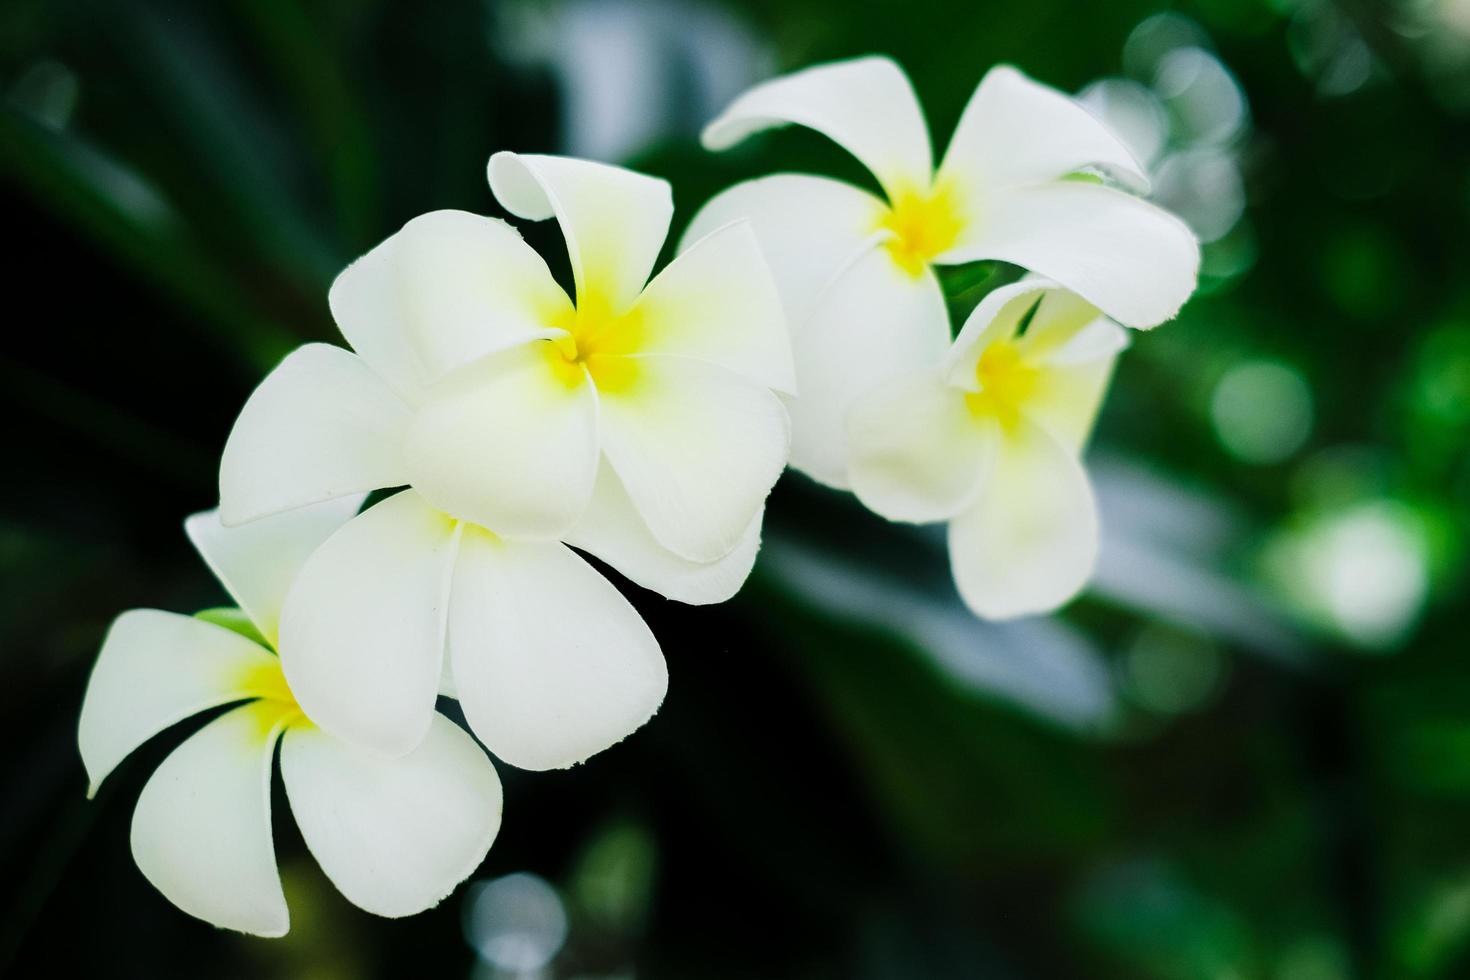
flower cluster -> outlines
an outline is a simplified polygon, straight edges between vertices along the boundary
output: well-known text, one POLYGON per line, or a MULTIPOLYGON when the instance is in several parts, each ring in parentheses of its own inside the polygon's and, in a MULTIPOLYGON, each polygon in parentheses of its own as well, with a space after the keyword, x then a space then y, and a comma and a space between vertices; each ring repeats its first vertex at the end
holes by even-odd
POLYGON ((828 134, 870 168, 885 197, 821 177, 780 175, 735 186, 698 214, 672 263, 651 277, 673 215, 669 184, 622 168, 562 157, 498 153, 488 162, 489 187, 507 213, 530 222, 555 218, 565 239, 574 288, 569 296, 510 223, 455 210, 422 214, 347 268, 331 287, 328 304, 349 348, 308 343, 285 358, 247 400, 222 453, 219 508, 185 522, 191 540, 240 608, 190 617, 150 609, 124 613, 108 632, 84 701, 78 741, 93 789, 137 746, 187 716, 231 704, 171 754, 145 786, 134 815, 132 849, 143 874, 181 909, 220 926, 280 936, 289 925, 270 835, 270 782, 277 744, 288 799, 309 850, 348 899, 379 915, 408 915, 437 903, 480 863, 500 826, 501 786, 483 747, 506 764, 533 771, 569 767, 615 744, 648 721, 665 697, 669 676, 658 642, 629 601, 576 551, 591 554, 639 585, 685 603, 719 603, 739 590, 755 562, 767 494, 788 462, 897 521, 949 521, 952 562, 961 595, 981 615, 1001 617, 1053 609, 1085 584, 1096 553, 1097 519, 1080 455, 1126 333, 1171 317, 1193 289, 1198 247, 1179 221, 1095 175, 1140 187, 1143 176, 1118 140, 1073 101, 1002 67, 985 76, 937 170, 919 108, 899 68, 881 58, 813 68, 751 89, 707 128, 705 144, 719 150, 762 128, 796 122, 828 134), (1001 259, 1033 274, 986 296, 953 340, 934 265, 1001 259), (436 711, 439 697, 458 699, 471 734, 436 711))

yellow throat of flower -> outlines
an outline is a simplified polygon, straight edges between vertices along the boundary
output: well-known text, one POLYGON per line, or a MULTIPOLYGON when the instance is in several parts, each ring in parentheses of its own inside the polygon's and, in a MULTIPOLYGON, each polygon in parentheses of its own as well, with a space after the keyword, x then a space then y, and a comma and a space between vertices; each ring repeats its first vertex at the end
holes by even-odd
POLYGON ((547 342, 548 362, 559 378, 570 387, 580 383, 585 374, 590 376, 600 392, 614 392, 630 386, 636 378, 637 362, 625 356, 640 351, 644 333, 641 311, 636 307, 624 313, 613 313, 599 294, 595 292, 554 318, 549 325, 565 330, 566 334, 547 342))
POLYGON ((953 188, 945 183, 923 192, 906 191, 894 196, 891 205, 879 222, 879 227, 894 234, 884 245, 899 266, 916 277, 938 256, 954 245, 963 227, 963 222, 953 188))
POLYGON ((991 343, 982 353, 976 365, 976 379, 981 389, 966 396, 968 407, 976 416, 996 419, 1006 428, 1014 427, 1020 417, 1022 407, 1035 391, 1038 381, 1038 370, 1024 359, 1016 344, 1008 339, 991 343))
POLYGON ((298 704, 285 678, 278 657, 272 656, 269 662, 249 667, 239 681, 239 690, 259 699, 250 706, 252 715, 261 729, 262 736, 282 724, 290 725, 305 721, 305 716, 298 704))

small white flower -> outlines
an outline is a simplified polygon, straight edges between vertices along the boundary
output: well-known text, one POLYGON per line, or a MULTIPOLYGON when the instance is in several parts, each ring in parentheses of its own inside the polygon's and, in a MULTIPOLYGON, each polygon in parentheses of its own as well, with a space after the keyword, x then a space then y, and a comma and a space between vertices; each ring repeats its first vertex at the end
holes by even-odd
POLYGON ((1117 354, 1127 345, 1127 332, 1084 300, 1046 280, 1030 279, 992 291, 978 306, 939 365, 898 376, 860 397, 847 420, 851 454, 847 475, 856 494, 871 509, 889 519, 914 522, 948 521, 950 561, 961 596, 977 614, 994 619, 1051 611, 1077 593, 1090 577, 1098 550, 1098 526, 1092 490, 1079 458, 1104 394, 1117 354))
MULTIPOLYGON (((133 816, 132 851, 144 876, 180 909, 216 925, 262 936, 284 936, 290 924, 272 842, 270 803, 273 758, 278 741, 286 795, 308 848, 346 898, 372 913, 394 917, 413 914, 437 904, 481 863, 500 827, 502 797, 499 779, 482 749, 456 725, 436 713, 421 744, 396 759, 375 755, 320 731, 299 707, 272 650, 225 626, 157 609, 127 611, 112 624, 88 684, 79 725, 79 745, 93 793, 120 761, 155 734, 203 710, 243 701, 195 732, 168 756, 144 787, 133 816)), ((306 555, 353 516, 363 499, 354 495, 227 531, 212 512, 194 515, 185 524, 192 541, 262 636, 273 638, 287 586, 306 555)))
POLYGON ((762 129, 794 123, 820 131, 848 150, 874 174, 886 197, 823 177, 783 173, 739 184, 716 197, 693 220, 689 242, 736 218, 748 217, 765 248, 788 312, 801 398, 792 403, 792 465, 827 484, 846 487, 844 419, 856 396, 885 379, 935 362, 950 341, 945 301, 931 266, 991 259, 1015 263, 1068 287, 1124 325, 1149 328, 1173 316, 1194 288, 1199 260, 1198 243, 1181 221, 1139 198, 1077 175, 1100 170, 1134 188, 1146 187, 1146 177, 1120 140, 1075 101, 1002 65, 988 72, 971 99, 937 170, 921 110, 903 70, 887 58, 867 57, 815 67, 758 85, 735 100, 703 133, 706 147, 723 150, 762 129))
POLYGON ((645 284, 672 217, 668 183, 623 169, 565 158, 499 153, 488 164, 492 190, 509 211, 533 220, 556 216, 566 240, 576 287, 575 304, 554 281, 541 258, 504 222, 461 212, 440 211, 417 218, 339 275, 328 297, 337 323, 356 352, 310 344, 288 356, 251 396, 228 440, 221 466, 221 513, 230 525, 354 491, 409 486, 343 527, 304 566, 282 616, 285 672, 304 709, 326 730, 386 753, 405 752, 429 726, 447 652, 454 685, 473 730, 499 758, 526 769, 568 767, 620 740, 652 716, 667 689, 667 669, 653 635, 616 589, 560 541, 590 552, 644 586, 688 603, 722 601, 740 588, 755 558, 765 497, 784 466, 790 437, 785 409, 773 389, 795 389, 779 297, 747 222, 721 226, 645 284))

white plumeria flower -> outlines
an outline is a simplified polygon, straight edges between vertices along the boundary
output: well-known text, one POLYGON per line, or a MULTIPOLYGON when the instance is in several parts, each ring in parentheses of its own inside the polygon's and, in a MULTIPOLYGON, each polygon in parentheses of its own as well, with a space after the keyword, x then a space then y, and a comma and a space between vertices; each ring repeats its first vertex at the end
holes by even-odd
POLYGON ((533 220, 556 216, 566 240, 576 285, 575 305, 554 281, 541 258, 503 221, 450 210, 420 216, 341 273, 328 296, 336 321, 355 352, 309 344, 286 358, 253 393, 230 435, 221 466, 221 513, 230 525, 353 491, 409 486, 343 527, 304 566, 281 617, 285 672, 302 706, 327 731, 386 753, 407 752, 424 736, 445 665, 474 732, 502 760, 529 770, 568 767, 622 739, 652 717, 667 688, 667 669, 656 641, 631 605, 562 540, 603 559, 643 586, 685 602, 720 602, 738 590, 754 562, 765 498, 785 463, 790 436, 785 409, 773 389, 793 391, 793 372, 778 295, 752 232, 744 221, 719 228, 644 285, 667 231, 672 205, 667 182, 618 168, 565 158, 499 153, 488 164, 492 190, 509 211, 533 220))
POLYGON ((1098 524, 1092 491, 1080 458, 1118 354, 1127 344, 1127 332, 1083 299, 1044 279, 1030 279, 992 291, 977 307, 939 364, 891 379, 860 398, 847 419, 851 453, 847 475, 856 494, 870 509, 892 520, 915 522, 948 521, 950 561, 961 596, 978 615, 994 619, 1051 611, 1075 595, 1091 576, 1098 550, 1098 524))
MULTIPOLYGON (((354 904, 379 915, 399 918, 436 905, 481 863, 499 829, 503 796, 491 761, 468 734, 436 713, 423 740, 408 754, 389 759, 344 742, 317 728, 296 701, 273 650, 224 625, 164 611, 143 608, 125 613, 112 624, 90 678, 79 723, 79 746, 93 793, 119 762, 153 735, 203 710, 243 701, 201 728, 170 754, 145 785, 134 812, 130 839, 135 860, 146 878, 180 909, 215 925, 263 936, 283 936, 290 926, 272 841, 270 805, 273 759, 278 741, 285 792, 306 844, 332 882, 354 904)), ((214 511, 195 515, 185 523, 190 538, 262 637, 273 638, 288 585, 306 556, 353 516, 363 500, 359 494, 232 529, 224 529, 214 511)))
POLYGON ((749 217, 774 270, 788 313, 801 396, 792 406, 792 466, 838 489, 847 487, 844 418, 857 395, 890 377, 936 362, 950 341, 945 299, 931 267, 987 259, 1014 263, 1061 283, 1128 327, 1151 327, 1175 315, 1195 286, 1199 261, 1198 242, 1181 221, 1137 197, 1078 175, 1098 170, 1137 190, 1148 185, 1143 171, 1120 140, 1075 101, 1004 66, 988 71, 968 104, 938 169, 933 166, 929 134, 909 80, 891 59, 868 57, 811 68, 758 85, 735 100, 703 133, 705 147, 724 150, 761 129, 795 123, 820 131, 853 154, 878 179, 883 199, 838 180, 784 173, 738 184, 715 198, 694 218, 688 242, 738 217, 749 217))

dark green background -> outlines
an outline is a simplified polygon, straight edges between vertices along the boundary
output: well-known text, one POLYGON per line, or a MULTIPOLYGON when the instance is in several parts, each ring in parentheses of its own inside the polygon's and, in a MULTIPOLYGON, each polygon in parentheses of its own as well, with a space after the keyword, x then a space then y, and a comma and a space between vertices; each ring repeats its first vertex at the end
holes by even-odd
MULTIPOLYGON (((1065 90, 1131 72, 1124 45, 1144 18, 1173 6, 1240 83, 1251 124, 1230 147, 1245 176, 1246 216, 1205 258, 1211 275, 1178 321, 1139 338, 1123 361, 1093 449, 1111 540, 1168 557, 1163 574, 1127 564, 1053 622, 998 629, 973 623, 958 605, 934 536, 885 525, 850 501, 788 475, 773 496, 763 560, 744 594, 724 607, 688 609, 627 587, 665 645, 672 677, 668 702, 647 729, 571 773, 523 774, 504 767, 506 822, 478 878, 530 870, 558 886, 572 925, 550 976, 1292 980, 1470 977, 1470 687, 1463 574, 1470 496, 1470 119, 1465 3, 1292 0, 909 2, 776 0, 726 8, 782 70, 877 50, 908 68, 941 146, 985 67, 1004 59, 1065 90), (1244 461, 1221 444, 1210 411, 1221 377, 1259 358, 1286 365, 1312 392, 1312 428, 1303 445, 1271 464, 1244 461), (1364 637, 1312 602, 1324 587, 1404 583, 1404 562, 1422 585, 1389 629, 1364 637), (1399 537, 1340 535, 1365 523, 1399 537)), ((447 206, 497 214, 482 175, 491 151, 560 149, 561 78, 515 50, 506 19, 567 4, 7 1, 0 10, 0 181, 7 248, 0 374, 5 460, 0 492, 0 838, 4 855, 0 961, 18 976, 465 976, 476 961, 462 934, 463 890, 427 915, 394 923, 360 913, 334 892, 305 852, 278 790, 275 830, 295 926, 283 941, 249 940, 196 923, 151 891, 131 862, 126 830, 136 792, 181 732, 151 742, 88 804, 74 731, 85 676, 110 618, 136 605, 191 611, 223 600, 181 535, 182 516, 213 504, 217 456, 238 407, 265 371, 297 342, 335 339, 324 296, 336 271, 414 214, 447 206)), ((685 106, 675 127, 627 162, 674 181, 679 229, 703 200, 733 180, 783 167, 866 177, 809 133, 782 133, 718 158, 699 150, 685 106)), ((534 228, 531 241, 564 264, 555 229, 534 228)))

